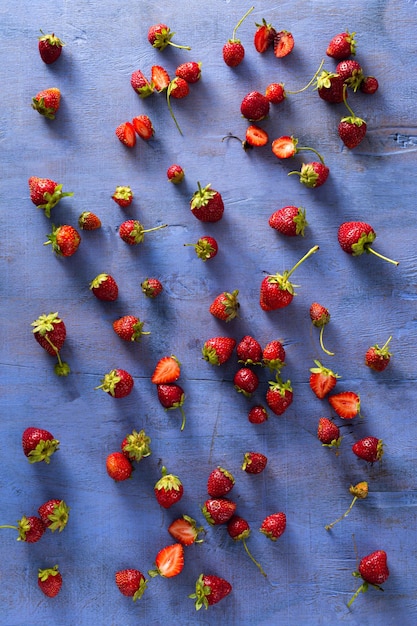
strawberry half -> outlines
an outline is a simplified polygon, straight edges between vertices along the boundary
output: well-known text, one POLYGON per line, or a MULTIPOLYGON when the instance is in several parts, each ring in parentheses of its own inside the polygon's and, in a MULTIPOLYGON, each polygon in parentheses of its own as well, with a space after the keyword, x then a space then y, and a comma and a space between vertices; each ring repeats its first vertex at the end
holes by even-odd
POLYGON ((263 129, 256 125, 250 125, 246 130, 244 145, 245 143, 244 148, 253 147, 260 147, 264 146, 268 143, 269 139, 268 133, 263 129))
POLYGON ((271 46, 274 42, 276 31, 272 25, 267 23, 264 17, 261 24, 255 24, 257 28, 254 37, 254 44, 256 51, 262 54, 266 52, 271 46))
POLYGON ((149 141, 154 135, 154 129, 152 123, 150 119, 147 115, 140 115, 133 118, 132 124, 137 134, 141 138, 145 141, 149 141))
POLYGON ((176 543, 165 547, 158 552, 155 561, 156 569, 152 570, 148 572, 151 577, 159 575, 166 578, 175 577, 182 572, 184 565, 184 550, 182 544, 176 543))
POLYGON ((274 39, 274 55, 278 58, 282 58, 286 56, 291 53, 294 47, 294 38, 291 32, 283 30, 276 33, 274 39))
POLYGON ((359 395, 351 391, 346 391, 330 396, 328 400, 331 406, 338 416, 344 419, 353 419, 356 415, 360 414, 360 399, 359 395))
POLYGON ((130 148, 134 147, 136 143, 136 136, 135 129, 131 122, 123 122, 116 128, 115 133, 117 137, 120 141, 122 143, 126 146, 130 148))
POLYGON ((168 528, 168 531, 175 540, 185 546, 203 542, 203 539, 199 539, 198 537, 201 533, 205 532, 203 527, 197 527, 196 521, 192 518, 184 514, 181 518, 178 518, 172 522, 168 528))
POLYGON ((330 369, 326 368, 317 360, 315 360, 316 367, 310 369, 311 374, 309 381, 310 386, 315 395, 320 399, 324 398, 332 391, 336 384, 337 378, 341 377, 330 369))
POLYGON ((181 371, 180 368, 180 364, 178 360, 175 356, 171 355, 172 356, 166 356, 160 359, 157 364, 151 378, 151 382, 155 384, 165 384, 175 382, 180 376, 181 371))
POLYGON ((154 65, 151 69, 151 83, 154 89, 159 93, 167 89, 170 82, 170 78, 168 72, 162 66, 158 65, 154 65))

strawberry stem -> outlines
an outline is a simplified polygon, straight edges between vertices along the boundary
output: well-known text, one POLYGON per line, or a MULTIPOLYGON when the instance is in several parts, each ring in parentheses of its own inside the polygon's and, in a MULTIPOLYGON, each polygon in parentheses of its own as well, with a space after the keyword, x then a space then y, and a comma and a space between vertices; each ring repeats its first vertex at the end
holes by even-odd
POLYGON ((391 259, 375 251, 371 246, 367 246, 366 249, 367 252, 369 252, 382 259, 397 266, 399 265, 399 262, 391 259))
MULTIPOLYGON (((147 233, 150 232, 164 228, 168 226, 168 224, 164 224, 150 229, 145 229, 144 228, 143 233, 147 233)), ((147 334, 149 334, 148 332, 147 334)))
POLYGON ((360 593, 364 593, 367 591, 368 587, 368 583, 364 582, 357 590, 347 604, 347 607, 350 607, 356 598, 357 598, 360 593))
POLYGON ((184 411, 182 407, 183 406, 179 406, 182 417, 181 427, 180 430, 183 431, 185 426, 186 420, 185 412, 184 411))
POLYGON ((292 274, 306 259, 317 251, 318 251, 320 246, 316 245, 310 249, 294 266, 287 274, 287 278, 289 278, 292 274))
POLYGON ((174 83, 172 80, 168 87, 166 92, 167 102, 168 108, 171 116, 180 134, 183 135, 182 131, 177 121, 172 108, 170 100, 170 94, 171 94, 174 83))
POLYGON ((344 84, 343 89, 343 102, 346 107, 350 113, 353 118, 356 118, 356 116, 351 108, 348 104, 346 98, 347 88, 346 84, 344 84))
POLYGON ((349 514, 358 498, 358 496, 354 496, 354 497, 349 507, 345 513, 333 522, 332 523, 325 526, 325 530, 330 530, 334 525, 342 520, 349 514))
POLYGON ((319 67, 311 79, 304 87, 299 90, 295 91, 286 91, 287 95, 288 94, 294 95, 302 92, 309 88, 316 78, 318 74, 321 70, 323 66, 324 62, 323 58, 319 66, 319 67))
POLYGON ((323 335, 325 326, 323 325, 320 330, 319 339, 321 348, 323 351, 324 352, 330 356, 334 356, 335 353, 330 351, 325 348, 323 341, 323 335))
POLYGON ((318 151, 313 148, 304 146, 300 147, 297 146, 296 148, 296 152, 304 150, 305 151, 311 151, 315 153, 318 157, 322 164, 324 165, 324 160, 322 156, 318 151))
POLYGON ((256 7, 252 6, 244 15, 239 21, 235 27, 233 31, 232 37, 231 41, 233 42, 237 39, 235 39, 236 32, 242 23, 246 18, 254 9, 256 7))
POLYGON ((267 577, 267 575, 263 569, 260 563, 253 557, 248 548, 246 543, 245 539, 242 539, 242 542, 245 550, 249 557, 252 561, 259 569, 262 575, 266 577, 267 577))

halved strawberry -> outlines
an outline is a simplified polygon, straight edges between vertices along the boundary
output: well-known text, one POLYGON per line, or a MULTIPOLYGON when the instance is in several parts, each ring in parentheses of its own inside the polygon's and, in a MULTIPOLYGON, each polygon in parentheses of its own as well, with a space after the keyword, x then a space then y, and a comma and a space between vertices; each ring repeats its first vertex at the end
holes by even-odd
POLYGON ((294 47, 294 39, 292 33, 285 30, 283 30, 276 33, 274 39, 274 53, 277 58, 282 58, 290 54, 294 47))
POLYGON ((156 569, 148 572, 151 577, 159 575, 166 578, 170 578, 180 574, 184 566, 184 552, 183 545, 179 543, 175 543, 167 546, 160 550, 157 555, 155 561, 156 569))
POLYGON ((133 126, 130 122, 124 122, 117 127, 115 131, 117 138, 125 145, 130 148, 134 147, 136 143, 136 137, 135 130, 133 126))
POLYGON ((254 44, 255 48, 259 53, 263 53, 273 44, 276 32, 272 25, 267 23, 265 19, 263 19, 261 24, 256 24, 257 28, 254 37, 254 44))
POLYGON ((171 355, 172 356, 166 356, 161 358, 158 362, 151 378, 151 382, 155 384, 165 384, 175 382, 180 376, 180 364, 178 360, 175 356, 171 355))
POLYGON ((204 527, 197 527, 195 519, 183 514, 182 518, 178 518, 173 521, 168 528, 168 531, 175 540, 183 545, 188 546, 194 543, 201 543, 204 539, 197 539, 200 533, 204 532, 204 527))
POLYGON ((245 142, 244 141, 246 147, 250 146, 253 147, 259 147, 263 146, 267 144, 269 140, 268 133, 263 129, 256 125, 249 125, 246 131, 245 142))
POLYGON ((161 92, 165 90, 168 86, 170 82, 170 78, 167 72, 163 67, 158 65, 154 65, 151 69, 151 83, 157 92, 161 92))
POLYGON ((290 158, 294 156, 297 150, 296 145, 294 142, 294 138, 290 136, 282 136, 272 141, 272 151, 274 155, 278 158, 283 159, 290 158))
POLYGON ((316 367, 310 369, 311 374, 309 382, 312 390, 319 399, 322 399, 336 386, 337 378, 341 377, 330 369, 326 368, 317 360, 315 360, 316 367))
POLYGON ((347 392, 342 392, 329 397, 328 399, 331 406, 338 416, 344 419, 352 419, 359 414, 360 410, 360 399, 359 395, 354 392, 350 391, 345 391, 347 392))
POLYGON ((147 115, 140 115, 133 118, 132 124, 136 132, 143 140, 148 141, 153 137, 154 133, 154 129, 152 123, 150 119, 147 115))

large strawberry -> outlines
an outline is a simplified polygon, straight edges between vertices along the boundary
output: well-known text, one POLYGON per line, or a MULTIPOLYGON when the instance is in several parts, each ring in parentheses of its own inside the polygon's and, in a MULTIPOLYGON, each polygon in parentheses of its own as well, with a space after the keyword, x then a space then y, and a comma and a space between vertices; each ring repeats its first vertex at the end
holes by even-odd
POLYGON ((239 292, 237 289, 232 292, 222 292, 214 299, 209 308, 209 311, 213 316, 222 321, 229 322, 237 317, 239 306, 238 296, 239 292))
POLYGON ((365 499, 368 495, 368 484, 365 480, 355 485, 351 485, 349 489, 350 494, 353 495, 353 499, 350 505, 346 511, 337 519, 333 522, 325 526, 325 529, 328 530, 332 529, 335 524, 343 520, 350 512, 358 499, 365 499))
POLYGON ((342 60, 347 58, 350 56, 355 54, 356 50, 355 32, 351 32, 345 31, 334 36, 330 41, 327 47, 326 51, 326 55, 337 60, 342 60))
POLYGON ((167 472, 166 466, 163 466, 161 471, 162 475, 160 479, 156 483, 154 487, 154 494, 160 506, 167 509, 180 501, 183 495, 184 491, 183 485, 178 476, 167 472))
POLYGON ((365 365, 375 371, 380 372, 385 370, 389 363, 392 355, 389 351, 389 344, 392 338, 391 335, 382 347, 377 344, 373 345, 366 351, 365 358, 365 365))
POLYGON ((383 550, 377 550, 362 558, 358 567, 358 571, 353 572, 353 576, 362 578, 363 582, 347 604, 349 608, 359 594, 367 591, 370 585, 377 589, 381 589, 380 585, 384 583, 388 578, 390 573, 387 563, 387 553, 383 550))
POLYGON ((202 508, 202 512, 205 518, 210 525, 219 525, 228 522, 236 510, 236 503, 224 497, 218 498, 210 498, 206 500, 202 508))
POLYGON ((234 486, 235 482, 234 476, 227 470, 225 468, 218 466, 210 472, 207 482, 207 491, 210 497, 215 498, 222 498, 232 490, 234 486))
POLYGON ((180 574, 184 566, 184 549, 182 543, 176 543, 163 547, 157 554, 155 560, 155 569, 151 570, 148 572, 151 577, 155 577, 159 575, 166 578, 171 578, 180 574))
POLYGON ((66 327, 64 321, 58 316, 58 312, 40 315, 36 320, 31 323, 35 339, 51 356, 57 356, 62 348, 66 338, 66 327))
POLYGON ((268 406, 275 415, 282 415, 292 403, 293 399, 293 391, 290 380, 288 380, 284 383, 278 375, 275 381, 270 381, 268 390, 266 394, 266 401, 268 406))
POLYGON ((46 527, 41 518, 34 516, 23 516, 17 523, 17 525, 1 525, 0 528, 7 528, 17 530, 18 534, 17 540, 29 543, 34 543, 40 540, 46 529, 46 527))
POLYGON ((36 110, 41 115, 49 119, 55 119, 55 116, 60 106, 61 98, 61 93, 59 89, 54 87, 55 88, 48 88, 37 93, 32 99, 32 108, 36 110))
POLYGON ((384 256, 374 250, 372 244, 376 237, 376 233, 370 224, 359 221, 349 221, 341 224, 338 230, 338 241, 342 249, 347 253, 353 256, 359 256, 365 253, 371 253, 382 259, 396 265, 400 263, 384 256))
POLYGON ((41 30, 42 35, 38 39, 38 48, 40 56, 42 60, 45 64, 51 64, 55 62, 60 56, 62 52, 62 49, 65 44, 62 40, 53 33, 46 34, 41 30))
POLYGON ((141 339, 143 335, 149 335, 151 332, 143 330, 144 322, 140 321, 138 317, 131 315, 125 315, 120 318, 114 321, 112 325, 115 332, 122 340, 129 342, 137 342, 141 339))
POLYGON ((336 72, 338 75, 343 77, 345 84, 356 92, 363 82, 365 78, 361 65, 355 60, 349 59, 347 60, 343 60, 338 63, 336 67, 336 72))
POLYGON ((70 257, 77 251, 81 241, 81 238, 78 232, 73 226, 66 224, 55 227, 54 225, 52 232, 48 235, 48 239, 44 245, 51 244, 54 252, 59 256, 66 257, 70 257))
POLYGON ((106 470, 108 474, 114 481, 119 482, 130 479, 133 471, 133 466, 131 462, 123 452, 118 451, 108 454, 106 460, 106 470))
POLYGON ((201 62, 190 61, 181 64, 176 68, 175 75, 185 80, 190 84, 193 84, 199 81, 201 77, 201 62))
POLYGON ((236 350, 239 361, 245 365, 257 365, 261 364, 262 360, 262 350, 261 346, 257 340, 253 337, 249 335, 245 335, 241 340, 237 346, 236 350))
POLYGON ((190 207, 193 214, 197 219, 203 222, 217 222, 222 218, 224 211, 224 204, 221 194, 217 191, 211 188, 210 183, 203 188, 198 181, 198 190, 193 195, 190 202, 190 207))
POLYGON ((47 178, 41 178, 33 176, 28 179, 31 201, 39 208, 44 209, 46 217, 50 217, 50 212, 63 197, 69 196, 73 196, 73 192, 62 192, 62 184, 59 184, 52 180, 47 178))
POLYGON ((375 462, 380 461, 383 455, 384 451, 384 445, 382 440, 376 437, 372 436, 367 436, 357 441, 353 444, 352 449, 353 453, 359 458, 368 462, 372 464, 375 462))
POLYGON ((250 535, 250 526, 248 522, 242 517, 234 514, 227 524, 227 530, 230 537, 235 541, 242 541, 245 550, 249 557, 252 561, 259 569, 263 576, 267 576, 261 565, 253 556, 249 550, 247 545, 246 540, 250 535))
POLYGON ((188 46, 180 45, 173 42, 172 39, 175 34, 176 33, 172 32, 168 26, 162 23, 158 23, 149 27, 147 37, 150 44, 155 48, 162 51, 169 45, 178 48, 189 50, 192 49, 188 46))
POLYGON ((158 399, 162 406, 167 410, 172 410, 179 409, 182 417, 181 427, 181 431, 184 429, 186 421, 185 413, 183 409, 183 405, 185 400, 185 393, 181 386, 175 383, 169 383, 165 384, 157 384, 157 393, 158 399))
POLYGON ((133 602, 141 598, 147 587, 147 581, 144 575, 137 569, 130 568, 117 571, 115 574, 115 581, 118 588, 122 595, 132 598, 133 602))
POLYGON ((225 579, 211 574, 201 574, 196 582, 196 586, 195 593, 189 595, 190 598, 195 600, 195 604, 196 610, 200 610, 204 606, 205 609, 219 602, 231 593, 232 589, 232 585, 225 579))
POLYGON ((244 48, 240 40, 236 38, 236 33, 238 29, 242 23, 246 18, 254 9, 254 7, 251 7, 238 22, 233 31, 232 36, 224 46, 222 51, 223 55, 224 62, 230 67, 235 67, 240 64, 243 60, 245 53, 244 48))
POLYGON ((259 531, 272 541, 276 541, 286 530, 286 514, 283 512, 278 512, 269 515, 265 517, 261 524, 259 531))
POLYGON ((105 374, 101 382, 101 384, 94 389, 100 389, 107 393, 114 398, 123 398, 130 394, 134 385, 134 380, 130 373, 123 369, 117 368, 105 374))
POLYGON ((323 70, 321 74, 317 78, 317 82, 316 87, 319 97, 323 100, 329 103, 334 104, 342 103, 345 97, 345 88, 344 77, 337 74, 326 70, 323 70))
POLYGON ((316 367, 310 369, 311 372, 309 381, 310 387, 316 396, 320 399, 324 398, 332 391, 336 384, 337 379, 341 377, 330 369, 323 366, 320 361, 316 360, 314 362, 316 367))
POLYGON ((202 357, 211 364, 219 366, 229 360, 236 345, 236 340, 230 337, 217 336, 206 340, 202 349, 202 357))
POLYGON ((289 205, 274 212, 269 218, 269 226, 286 236, 292 237, 300 235, 300 236, 304 236, 304 232, 307 225, 305 210, 304 208, 291 205, 289 205))
POLYGON ((39 569, 38 574, 38 585, 40 589, 46 596, 51 598, 56 596, 60 592, 62 585, 63 581, 61 573, 59 572, 58 565, 56 565, 52 568, 44 569, 39 569))
POLYGON ((66 527, 69 517, 69 508, 64 500, 54 499, 50 499, 42 504, 38 509, 38 513, 47 528, 53 532, 57 530, 60 532, 66 527))
POLYGON ((320 329, 319 337, 320 345, 321 349, 327 354, 334 357, 334 353, 325 348, 323 340, 324 328, 330 321, 330 315, 329 310, 318 302, 313 302, 311 305, 309 310, 310 318, 314 326, 320 329))
POLYGON ((103 273, 96 276, 91 282, 89 287, 97 299, 104 301, 115 301, 118 297, 118 286, 114 278, 110 275, 106 273, 103 273))
POLYGON ((243 98, 240 108, 241 114, 250 121, 260 121, 266 117, 269 113, 270 108, 270 104, 265 95, 257 91, 252 91, 243 98))
POLYGON ((27 427, 22 434, 22 443, 23 451, 30 463, 40 462, 43 461, 48 464, 50 462, 50 458, 59 447, 59 440, 55 439, 52 434, 47 430, 35 427, 27 427))

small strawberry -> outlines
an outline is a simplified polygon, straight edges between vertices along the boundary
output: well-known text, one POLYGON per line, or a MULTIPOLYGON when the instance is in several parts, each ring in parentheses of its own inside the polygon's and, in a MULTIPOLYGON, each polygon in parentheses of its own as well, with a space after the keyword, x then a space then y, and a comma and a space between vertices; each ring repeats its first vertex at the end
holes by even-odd
POLYGON ((113 369, 105 375, 101 381, 101 384, 94 389, 100 389, 115 398, 123 398, 130 394, 134 385, 134 379, 126 370, 120 369, 113 369))
POLYGON ((149 229, 145 229, 139 221, 135 219, 125 220, 120 226, 119 229, 119 235, 122 240, 129 245, 137 245, 143 242, 146 233, 154 231, 159 230, 168 226, 169 225, 165 224, 155 227, 149 229))
POLYGON ((245 452, 242 468, 246 473, 253 474, 258 474, 264 471, 268 460, 266 456, 261 453, 257 452, 245 452))
POLYGON ((262 361, 263 365, 273 371, 279 372, 285 364, 285 359, 286 355, 285 350, 282 344, 279 340, 273 340, 264 347, 262 354, 262 361))
POLYGON ((373 436, 367 436, 355 442, 352 447, 352 450, 356 456, 361 459, 366 461, 372 464, 375 462, 380 461, 383 455, 384 451, 384 445, 382 440, 377 438, 373 436))
POLYGON ((182 99, 188 96, 190 90, 189 85, 185 79, 179 77, 175 77, 169 84, 166 93, 167 103, 170 114, 177 128, 181 135, 183 134, 181 129, 177 121, 171 105, 171 98, 177 99, 182 99))
POLYGON ((274 212, 269 219, 269 226, 284 235, 289 237, 300 236, 304 236, 305 227, 309 224, 306 220, 305 209, 302 207, 298 207, 290 205, 282 208, 274 212))
POLYGON ((122 595, 132 598, 134 602, 141 598, 147 587, 147 581, 144 576, 138 569, 130 569, 118 570, 115 574, 115 581, 118 588, 122 595))
POLYGON ((348 31, 341 33, 334 36, 329 43, 326 51, 326 55, 337 60, 342 60, 347 59, 350 55, 355 55, 356 49, 355 32, 349 33, 348 31))
POLYGON ((272 25, 266 22, 264 17, 261 24, 256 23, 257 30, 255 31, 254 40, 254 44, 256 51, 262 54, 266 52, 273 44, 276 33, 276 31, 272 25))
POLYGON ((248 522, 243 518, 237 515, 233 515, 231 519, 227 522, 227 530, 230 537, 235 541, 242 541, 245 550, 249 557, 252 561, 259 569, 262 574, 266 577, 266 574, 260 564, 253 556, 250 552, 248 548, 246 543, 246 539, 250 536, 250 526, 248 522))
POLYGON ((130 186, 117 186, 113 195, 112 194, 112 198, 120 207, 125 208, 129 206, 133 202, 134 195, 130 186))
POLYGON ((349 491, 354 497, 350 505, 343 515, 342 515, 337 519, 333 522, 325 526, 325 529, 328 530, 332 529, 335 524, 343 520, 350 512, 358 499, 365 499, 368 495, 368 484, 365 480, 353 486, 353 485, 350 486, 349 491))
POLYGON ((38 585, 41 590, 46 596, 51 598, 57 596, 61 589, 63 581, 62 576, 58 569, 58 565, 56 565, 52 568, 46 569, 39 569, 38 574, 38 585))
POLYGON ((265 96, 271 104, 279 104, 285 100, 287 93, 284 87, 284 83, 270 83, 265 90, 265 96))
POLYGON ((345 391, 329 396, 328 400, 331 406, 338 416, 344 419, 353 419, 356 415, 360 414, 360 399, 359 395, 351 391, 345 391))
POLYGON ((324 327, 329 323, 330 319, 330 314, 327 308, 317 302, 313 302, 311 305, 309 310, 310 318, 314 326, 320 328, 319 338, 321 349, 327 354, 334 357, 334 353, 326 349, 323 341, 324 327))
POLYGON ((275 57, 279 58, 283 58, 292 52, 294 45, 294 38, 291 32, 284 30, 276 32, 274 39, 274 53, 275 57))
POLYGON ((48 119, 53 120, 60 106, 61 96, 61 91, 57 88, 48 88, 37 93, 32 99, 32 108, 40 114, 48 119))
POLYGON ((256 122, 264 119, 268 115, 270 107, 269 101, 264 95, 257 91, 252 91, 243 98, 240 109, 241 113, 247 120, 256 122))
POLYGON ((378 89, 379 85, 378 81, 375 77, 371 76, 366 76, 363 80, 360 86, 360 89, 362 93, 369 95, 373 95, 378 89))
POLYGON ((382 590, 380 586, 382 584, 389 578, 389 569, 387 563, 387 553, 383 550, 378 550, 370 554, 369 554, 362 558, 359 564, 358 571, 353 572, 353 576, 362 578, 363 582, 353 596, 349 601, 347 606, 350 607, 359 594, 367 591, 370 585, 377 589, 382 590))
POLYGON ((333 421, 324 417, 319 418, 317 433, 317 438, 321 441, 323 446, 330 447, 338 448, 341 443, 340 429, 333 421))
POLYGON ((217 242, 213 237, 209 236, 204 236, 199 238, 195 244, 184 244, 184 246, 193 246, 198 257, 205 262, 215 257, 218 251, 218 246, 217 242))
POLYGON ((97 299, 104 301, 115 301, 118 297, 118 286, 115 280, 110 274, 103 273, 96 276, 90 284, 90 289, 97 299))
POLYGON ((51 433, 47 430, 35 427, 27 427, 22 434, 22 443, 23 451, 30 463, 40 462, 43 461, 48 464, 50 463, 50 458, 59 448, 59 440, 55 439, 51 433))
POLYGON ((42 178, 31 176, 28 181, 31 201, 39 208, 44 209, 46 217, 50 217, 50 212, 63 197, 69 196, 73 196, 73 192, 62 192, 62 184, 59 184, 52 180, 47 178, 42 178))
POLYGON ((162 472, 162 476, 156 483, 154 487, 154 494, 160 506, 167 509, 180 501, 183 495, 184 491, 183 485, 179 477, 172 474, 168 474, 166 469, 163 465, 161 472, 162 472))
POLYGON ((217 191, 211 188, 210 183, 203 188, 198 181, 198 190, 193 195, 190 201, 190 207, 193 214, 197 219, 203 222, 217 222, 222 218, 224 210, 224 204, 221 194, 217 191))
POLYGON ((317 245, 312 248, 295 264, 291 270, 285 270, 283 274, 267 275, 262 281, 260 289, 260 306, 265 311, 271 311, 286 307, 291 303, 295 294, 294 286, 289 279, 293 272, 309 257, 319 249, 317 245))
POLYGON ((202 351, 203 358, 211 364, 219 366, 229 360, 236 345, 235 339, 228 337, 214 337, 206 340, 203 346, 202 351))
POLYGON ((338 229, 338 241, 342 249, 347 253, 353 256, 359 256, 365 253, 371 253, 397 266, 399 263, 380 254, 372 248, 372 244, 376 237, 376 233, 370 224, 358 221, 343 222, 338 229))
POLYGON ((259 385, 259 379, 256 373, 248 367, 244 367, 239 369, 234 376, 233 382, 235 390, 243 395, 248 398, 255 392, 259 385))
POLYGON ((183 569, 184 565, 184 549, 182 543, 175 543, 165 547, 158 552, 155 559, 155 569, 148 572, 151 577, 159 575, 165 578, 170 578, 179 575, 183 569))
POLYGON ((290 382, 288 379, 285 383, 277 376, 276 381, 269 381, 269 388, 266 394, 266 401, 268 406, 275 415, 282 415, 292 403, 293 399, 293 390, 290 382))
POLYGON ((368 349, 365 355, 365 365, 375 371, 380 372, 385 370, 389 363, 392 355, 389 351, 388 347, 392 337, 390 336, 384 345, 380 348, 378 344, 376 344, 368 349))
POLYGON ((131 85, 137 94, 138 93, 141 98, 145 98, 151 95, 154 91, 154 87, 152 83, 146 78, 141 70, 135 70, 131 75, 131 85))
POLYGON ((155 384, 163 384, 172 383, 179 379, 181 373, 179 360, 173 355, 170 356, 165 356, 160 359, 156 365, 153 373, 151 377, 151 382, 155 384))
POLYGON ((144 294, 148 297, 152 299, 157 297, 163 290, 163 286, 160 281, 156 278, 146 278, 141 284, 141 289, 144 294))
POLYGON ((148 29, 147 37, 150 44, 155 48, 162 51, 169 45, 178 48, 189 50, 192 49, 188 46, 180 45, 173 42, 172 43, 172 39, 175 34, 176 33, 172 32, 168 26, 162 23, 157 24, 153 25, 148 29))
POLYGON ((183 405, 185 400, 185 394, 183 389, 177 383, 170 383, 168 384, 157 384, 157 391, 158 399, 162 406, 167 410, 172 410, 179 409, 182 417, 181 427, 181 431, 185 428, 186 417, 183 409, 183 405))
POLYGON ((140 321, 136 316, 130 315, 125 315, 118 319, 113 322, 112 327, 115 332, 122 340, 130 342, 137 342, 141 339, 143 335, 149 335, 150 332, 143 331, 144 322, 140 321))
POLYGON ((234 486, 235 482, 234 476, 227 470, 224 468, 219 466, 210 472, 207 482, 207 492, 211 498, 222 498, 232 490, 234 486))
POLYGON ((189 598, 195 599, 195 604, 196 610, 200 610, 204 606, 205 609, 219 602, 230 594, 232 590, 231 584, 223 578, 213 575, 201 574, 197 580, 195 593, 189 595, 189 598))
POLYGON ((42 35, 38 39, 38 48, 40 56, 42 60, 45 64, 51 64, 55 62, 61 55, 63 46, 66 44, 54 34, 46 34, 41 30, 42 35))
POLYGON ((174 184, 178 184, 182 182, 184 178, 185 174, 184 170, 181 166, 177 164, 172 164, 167 170, 167 175, 168 181, 173 183, 174 184))
POLYGON ((294 171, 289 173, 288 175, 297 174, 300 178, 300 183, 304 185, 309 188, 315 188, 319 187, 325 183, 329 175, 330 171, 328 167, 322 162, 314 162, 304 163, 302 165, 300 171, 294 171))
POLYGON ((204 527, 197 527, 196 521, 192 518, 184 514, 182 517, 176 519, 169 525, 168 530, 170 534, 176 541, 184 546, 189 546, 195 543, 202 543, 203 539, 198 538, 201 533, 205 532, 204 527))
POLYGON ((222 51, 223 57, 224 62, 230 67, 235 67, 239 65, 244 59, 245 51, 243 46, 239 39, 236 39, 236 33, 238 29, 242 23, 246 18, 254 9, 252 6, 239 21, 235 27, 233 31, 232 36, 228 41, 223 47, 222 51))
POLYGON ((183 63, 176 68, 175 75, 185 80, 188 84, 193 84, 199 81, 201 77, 201 62, 192 61, 183 63))
POLYGON ((262 358, 262 349, 258 341, 253 337, 249 335, 245 335, 241 340, 237 346, 236 350, 239 361, 245 365, 257 365, 261 364, 262 358))
POLYGON ((317 78, 316 87, 319 97, 323 100, 331 104, 343 103, 345 85, 343 76, 340 76, 336 73, 323 70, 317 78))
POLYGON ((135 129, 131 122, 126 121, 128 122, 124 122, 117 126, 115 133, 120 142, 129 148, 133 148, 136 144, 136 136, 135 129))
POLYGON ((1 525, 0 528, 10 528, 18 531, 18 535, 17 540, 29 543, 35 543, 41 539, 46 529, 46 527, 41 519, 35 516, 24 516, 17 522, 17 526, 13 525, 1 525))
POLYGON ((316 367, 310 369, 311 374, 309 380, 310 387, 315 395, 320 399, 324 399, 335 387, 337 379, 341 377, 330 369, 325 367, 317 360, 314 361, 316 367))
POLYGON ((131 477, 133 470, 133 466, 130 460, 126 456, 123 452, 114 452, 109 454, 106 459, 106 470, 108 474, 114 481, 119 482, 129 479, 131 477))
POLYGON ((356 60, 349 59, 347 60, 343 60, 338 63, 335 70, 337 74, 343 78, 346 85, 351 88, 352 88, 355 93, 361 85, 365 77, 361 66, 356 60))
POLYGON ((83 211, 80 215, 78 219, 78 223, 79 227, 83 230, 90 231, 96 230, 100 228, 102 224, 100 218, 94 213, 90 211, 83 211))
POLYGON ((220 497, 222 498, 210 498, 206 500, 202 508, 202 512, 205 518, 210 525, 218 525, 226 523, 234 514, 236 510, 236 503, 226 498, 220 497))
POLYGON ((154 89, 159 93, 161 93, 167 89, 169 85, 171 80, 169 75, 167 71, 163 66, 157 65, 153 65, 151 69, 151 83, 154 89))
POLYGON ((257 424, 265 423, 268 419, 268 414, 265 408, 260 405, 256 405, 251 408, 248 415, 248 419, 250 423, 257 424))
POLYGON ((138 432, 135 429, 124 438, 121 445, 121 449, 124 455, 131 461, 139 462, 144 458, 150 456, 151 452, 150 445, 151 439, 146 434, 143 429, 138 432))
POLYGON ((52 499, 43 503, 38 509, 38 513, 46 527, 54 533, 56 529, 61 533, 68 523, 70 509, 64 500, 52 499))
POLYGON ((149 141, 154 135, 154 128, 151 119, 146 115, 140 115, 133 118, 132 124, 135 130, 139 137, 145 141, 149 141))
MULTIPOLYGON (((359 145, 365 137, 367 129, 367 125, 365 121, 355 115, 353 111, 346 102, 345 94, 344 97, 344 103, 351 116, 343 117, 338 124, 338 133, 341 140, 347 148, 352 149, 359 145)), ((346 95, 346 86, 344 92, 346 95)))
POLYGON ((31 323, 35 339, 51 356, 56 356, 58 362, 53 369, 58 376, 67 376, 70 372, 70 368, 68 364, 61 360, 60 351, 63 346, 66 336, 66 327, 64 322, 58 317, 58 313, 42 314, 38 319, 31 323))
POLYGON ((285 532, 286 526, 286 514, 283 512, 279 512, 268 515, 263 521, 260 528, 260 532, 264 534, 268 538, 273 541, 276 541, 285 532))
POLYGON ((73 255, 77 250, 81 241, 81 237, 76 229, 70 225, 64 224, 66 225, 54 226, 52 232, 48 235, 48 239, 44 245, 52 245, 52 249, 58 256, 69 257, 73 255))
POLYGON ((227 322, 229 322, 237 317, 238 311, 240 305, 238 299, 239 290, 235 290, 232 292, 223 292, 215 298, 209 308, 209 312, 218 319, 227 322))
POLYGON ((292 136, 285 136, 285 135, 275 139, 272 143, 272 151, 275 156, 280 159, 285 159, 294 157, 298 152, 303 151, 311 151, 315 153, 319 158, 321 162, 324 162, 322 156, 313 148, 305 146, 298 146, 298 139, 292 136))

